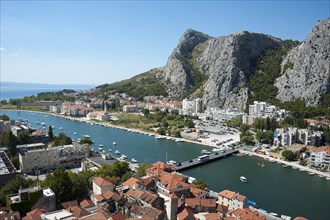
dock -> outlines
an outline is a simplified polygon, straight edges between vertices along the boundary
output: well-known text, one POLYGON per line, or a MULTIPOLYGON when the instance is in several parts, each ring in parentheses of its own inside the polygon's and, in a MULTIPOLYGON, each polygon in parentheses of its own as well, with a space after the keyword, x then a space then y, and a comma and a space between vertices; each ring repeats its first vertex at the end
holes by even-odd
POLYGON ((202 165, 213 161, 218 160, 239 152, 239 150, 237 149, 227 149, 227 150, 215 152, 214 153, 208 154, 208 158, 200 160, 197 158, 196 158, 186 161, 174 164, 173 166, 176 168, 176 171, 179 171, 202 165))

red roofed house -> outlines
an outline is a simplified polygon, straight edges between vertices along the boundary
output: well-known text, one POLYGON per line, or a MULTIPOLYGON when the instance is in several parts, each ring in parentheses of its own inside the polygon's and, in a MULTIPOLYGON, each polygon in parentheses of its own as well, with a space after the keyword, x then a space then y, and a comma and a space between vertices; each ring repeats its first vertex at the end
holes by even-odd
POLYGON ((185 182, 184 181, 184 177, 179 175, 167 173, 163 173, 160 177, 160 181, 157 183, 158 189, 158 193, 168 197, 170 194, 174 193, 179 197, 181 197, 186 198, 190 196, 190 189, 191 185, 185 182))
POLYGON ((175 169, 174 167, 163 162, 161 162, 157 161, 159 162, 154 163, 146 170, 147 176, 160 176, 161 173, 166 172, 170 173, 174 171, 175 171, 175 169))
POLYGON ((247 199, 245 196, 241 195, 238 193, 233 192, 229 190, 225 190, 219 193, 219 205, 223 205, 228 207, 228 210, 234 210, 239 208, 243 209, 248 207, 247 203, 247 199))
POLYGON ((216 212, 216 206, 217 208, 216 200, 214 199, 205 199, 191 198, 187 198, 185 201, 186 206, 191 208, 194 213, 205 212, 216 212))
POLYGON ((157 190, 156 183, 154 179, 154 177, 145 177, 147 178, 142 178, 137 181, 136 183, 136 187, 141 190, 144 191, 151 191, 156 192, 157 190))
POLYGON ((180 220, 196 220, 196 219, 192 211, 189 207, 185 207, 179 214, 178 212, 177 219, 180 220))
POLYGON ((108 181, 101 177, 95 177, 93 180, 93 191, 94 195, 97 195, 102 194, 109 190, 113 191, 114 189, 114 185, 113 183, 108 181))
POLYGON ((244 220, 266 220, 266 216, 260 216, 259 212, 257 211, 253 211, 248 208, 243 209, 239 208, 231 211, 226 215, 232 217, 236 217, 237 219, 244 220))
POLYGON ((330 146, 323 146, 325 147, 321 147, 313 148, 311 153, 310 156, 310 161, 313 166, 318 167, 322 167, 328 170, 330 170, 330 146))

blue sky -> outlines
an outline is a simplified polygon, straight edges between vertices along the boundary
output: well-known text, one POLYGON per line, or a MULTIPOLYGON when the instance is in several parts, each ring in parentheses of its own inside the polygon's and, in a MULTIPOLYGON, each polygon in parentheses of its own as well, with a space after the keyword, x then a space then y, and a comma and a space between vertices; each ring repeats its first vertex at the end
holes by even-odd
POLYGON ((329 1, 159 1, 7 1, 1 0, 1 81, 44 83, 103 84, 125 79, 153 68, 165 65, 168 58, 184 31, 189 28, 197 30, 212 36, 221 36, 244 30, 268 34, 285 39, 303 40, 318 21, 329 17, 329 1))

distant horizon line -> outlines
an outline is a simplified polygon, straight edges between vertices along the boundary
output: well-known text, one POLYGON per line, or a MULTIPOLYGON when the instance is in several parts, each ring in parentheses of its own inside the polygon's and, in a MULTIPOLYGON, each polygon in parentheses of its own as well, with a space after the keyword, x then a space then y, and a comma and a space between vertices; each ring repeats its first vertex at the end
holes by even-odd
POLYGON ((0 84, 4 83, 13 84, 28 84, 33 85, 31 84, 36 85, 69 85, 73 86, 71 85, 82 86, 96 86, 104 84, 105 84, 107 83, 102 83, 98 84, 94 83, 89 84, 85 83, 48 83, 32 82, 21 82, 5 81, 1 81, 0 79, 0 84))

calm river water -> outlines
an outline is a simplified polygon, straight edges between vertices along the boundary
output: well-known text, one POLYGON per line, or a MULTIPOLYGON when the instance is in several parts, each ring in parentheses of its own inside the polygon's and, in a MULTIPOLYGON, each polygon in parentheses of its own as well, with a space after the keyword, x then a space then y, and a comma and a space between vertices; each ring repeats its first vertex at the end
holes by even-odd
MULTIPOLYGON (((209 184, 211 189, 215 191, 221 191, 225 189, 229 189, 245 195, 251 200, 255 201, 259 206, 266 210, 295 217, 302 216, 311 219, 315 219, 326 220, 330 219, 330 181, 316 176, 310 176, 303 172, 289 168, 284 168, 280 165, 270 163, 258 158, 248 157, 240 157, 232 156, 227 158, 184 171, 183 173, 190 176, 203 179, 209 184), (245 184, 241 183, 239 179, 241 175, 247 176, 249 182, 245 184), (262 168, 256 164, 264 161, 266 167, 262 168)), ((199 156, 202 149, 211 149, 207 147, 194 144, 155 139, 154 137, 101 126, 63 119, 58 117, 37 113, 4 110, 0 110, 0 114, 6 114, 12 119, 27 119, 32 126, 40 129, 40 125, 35 122, 45 122, 47 129, 49 125, 55 126, 54 133, 63 132, 75 140, 82 137, 86 134, 90 135, 93 141, 95 142, 93 147, 97 149, 99 144, 103 144, 105 149, 118 150, 128 156, 129 161, 133 157, 140 162, 146 162, 165 161, 167 156, 168 160, 182 161, 199 156), (114 141, 119 145, 113 146, 112 141, 114 141), (64 130, 58 130, 61 126, 64 130), (73 135, 75 131, 78 135, 73 135)))

